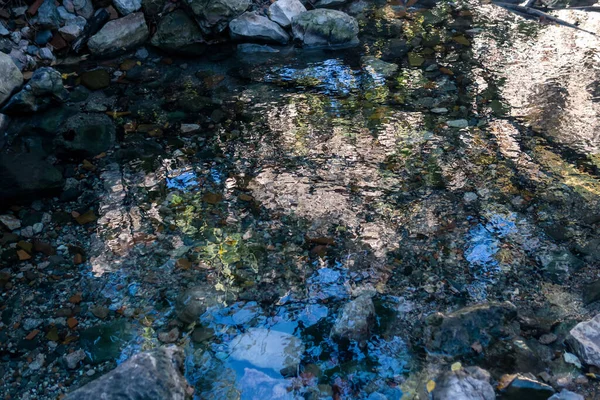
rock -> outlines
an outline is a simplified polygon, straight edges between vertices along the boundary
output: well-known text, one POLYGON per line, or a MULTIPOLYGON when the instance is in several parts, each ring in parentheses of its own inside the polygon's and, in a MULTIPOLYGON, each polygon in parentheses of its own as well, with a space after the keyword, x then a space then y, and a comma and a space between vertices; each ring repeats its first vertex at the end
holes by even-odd
POLYGON ((141 9, 142 5, 142 0, 113 0, 114 5, 121 15, 125 16, 135 12, 141 9))
POLYGON ((419 67, 424 64, 425 60, 426 59, 417 53, 413 52, 408 52, 408 61, 410 66, 413 67, 419 67))
POLYGON ((201 127, 197 124, 181 124, 181 132, 185 134, 186 133, 191 133, 199 131, 201 127))
POLYGON ((97 69, 92 71, 88 71, 82 74, 80 78, 83 86, 91 90, 97 90, 105 88, 110 85, 110 76, 107 70, 103 69, 97 69))
MULTIPOLYGON (((64 8, 69 12, 74 13, 86 19, 90 19, 94 14, 94 8, 91 0, 64 0, 63 3, 64 8)), ((60 12, 62 17, 64 14, 59 9, 59 14, 60 12)))
POLYGON ((10 56, 1 52, 0 53, 0 75, 2 78, 0 81, 0 106, 12 95, 12 93, 23 84, 23 75, 10 56))
POLYGON ((374 322, 375 314, 375 310, 373 302, 370 296, 366 295, 362 295, 349 303, 345 304, 336 320, 331 332, 331 338, 360 341, 368 339, 370 332, 370 328, 374 322))
POLYGON ((546 400, 554 394, 554 389, 548 385, 538 381, 532 377, 521 375, 514 375, 509 377, 503 377, 501 380, 505 386, 508 383, 501 391, 503 398, 514 400, 546 400))
POLYGON ((219 33, 225 30, 228 26, 230 21, 239 16, 247 10, 251 4, 251 0, 187 0, 191 8, 199 23, 200 27, 204 33, 219 33))
POLYGON ((61 20, 54 0, 45 0, 39 8, 36 15, 32 20, 33 24, 45 29, 58 29, 60 26, 60 22, 61 20))
POLYGON ((74 369, 78 367, 79 362, 85 360, 86 356, 85 352, 81 349, 80 349, 76 351, 68 354, 64 356, 65 362, 67 363, 67 367, 70 369, 74 369))
POLYGON ((575 352, 584 363, 598 367, 600 367, 600 314, 597 314, 593 319, 579 323, 571 330, 567 340, 575 352))
POLYGON ((279 53, 279 50, 274 48, 267 45, 263 45, 251 43, 242 43, 237 46, 237 51, 241 53, 251 54, 262 53, 279 53))
POLYGON ((456 120, 453 120, 447 121, 447 125, 450 127, 457 128, 467 128, 469 125, 468 121, 465 119, 460 119, 456 120))
POLYGON ((191 323, 197 321, 201 315, 205 312, 208 307, 223 304, 230 299, 230 295, 220 292, 216 292, 212 286, 207 285, 205 286, 196 286, 188 289, 177 299, 176 306, 176 312, 178 319, 185 323, 191 323))
POLYGON ((557 336, 555 334, 551 333, 547 334, 545 334, 540 337, 539 340, 540 343, 546 345, 550 344, 556 341, 557 340, 557 336))
POLYGON ((62 174, 54 166, 43 159, 41 155, 33 153, 12 153, 8 154, 0 154, 0 203, 6 204, 11 201, 36 198, 58 192, 63 186, 63 181, 62 174))
POLYGON ((199 55, 203 53, 206 47, 200 30, 194 20, 188 16, 186 12, 182 10, 177 10, 165 16, 159 23, 157 30, 151 41, 152 45, 168 52, 185 53, 199 55))
POLYGON ((293 400, 298 398, 292 394, 290 381, 283 379, 276 379, 258 370, 249 368, 244 368, 244 375, 240 378, 236 384, 236 386, 243 394, 243 398, 252 399, 286 400, 293 400))
POLYGON ((21 221, 17 218, 11 215, 5 214, 4 215, 0 215, 0 224, 2 224, 7 229, 12 231, 20 228, 21 226, 21 221))
POLYGON ((246 361, 259 368, 271 369, 278 373, 282 370, 287 369, 295 370, 299 364, 301 356, 304 351, 304 346, 299 338, 286 333, 264 329, 254 328, 234 338, 229 345, 231 357, 239 361, 246 361))
POLYGON ((542 265, 544 274, 557 283, 562 281, 583 267, 586 264, 567 250, 557 250, 555 251, 540 252, 537 257, 542 265))
POLYGON ((180 335, 179 329, 176 327, 171 330, 167 332, 162 332, 158 333, 158 338, 161 342, 166 343, 172 343, 176 342, 179 338, 179 333, 180 335))
POLYGON ((235 40, 246 40, 264 42, 286 44, 289 40, 289 35, 276 23, 263 16, 253 12, 247 12, 239 17, 232 20, 229 25, 230 31, 230 36, 235 40))
POLYGON ((305 46, 334 46, 358 44, 358 34, 359 30, 357 20, 341 11, 325 9, 318 9, 302 13, 293 19, 292 24, 293 37, 305 46))
POLYGON ((110 21, 97 33, 88 40, 88 46, 91 52, 96 55, 108 55, 132 49, 146 41, 149 35, 148 28, 145 21, 143 13, 133 13, 121 18, 110 21))
POLYGON ((557 393, 547 399, 549 400, 585 400, 583 396, 565 389, 564 389, 559 393, 557 393))
POLYGON ((348 1, 346 0, 319 0, 315 3, 315 7, 318 8, 336 7, 344 4, 348 1))
POLYGON ((100 319, 104 319, 108 316, 109 312, 109 308, 99 305, 94 305, 90 310, 92 314, 96 317, 100 319))
POLYGON ((490 383, 490 374, 486 371, 478 367, 468 367, 454 371, 450 371, 443 374, 435 380, 436 386, 432 393, 433 399, 438 400, 494 400, 496 397, 493 386, 490 383))
POLYGON ((455 356, 472 354, 473 350, 471 346, 477 343, 484 348, 498 340, 515 334, 509 325, 517 316, 516 307, 508 302, 504 303, 485 303, 467 307, 446 315, 439 313, 433 314, 427 317, 424 335, 425 345, 429 352, 455 356))
POLYGON ((42 60, 50 61, 55 60, 55 58, 52 52, 49 48, 45 47, 39 50, 38 55, 42 60))
POLYGON ((70 42, 76 39, 82 34, 87 22, 83 17, 76 17, 68 21, 66 25, 60 28, 59 31, 64 39, 69 42, 70 42))
POLYGON ((35 36, 34 40, 37 45, 42 46, 46 45, 52 38, 52 32, 49 30, 45 30, 41 31, 38 31, 35 36))
POLYGON ((361 63, 366 70, 371 74, 373 74, 378 77, 381 77, 386 79, 390 78, 396 74, 399 68, 397 64, 389 63, 381 60, 375 57, 370 56, 366 56, 361 58, 361 63))
POLYGON ((10 31, 8 30, 4 24, 4 22, 0 21, 0 36, 8 36, 10 35, 10 31))
POLYGON ((30 80, 20 92, 13 96, 3 109, 7 113, 22 114, 40 111, 46 109, 51 105, 63 102, 67 99, 68 93, 64 88, 61 74, 53 68, 47 67, 43 67, 35 71, 30 80))
POLYGON ((80 157, 92 157, 108 150, 114 143, 116 136, 116 130, 113 121, 107 115, 101 114, 90 114, 80 113, 69 118, 65 123, 61 129, 61 135, 55 140, 59 154, 80 157))
POLYGON ((582 295, 584 304, 588 305, 596 301, 600 300, 600 280, 597 280, 592 283, 584 286, 582 295))
POLYGON ((173 347, 162 347, 156 350, 135 355, 110 372, 91 382, 66 396, 65 400, 112 399, 133 400, 137 399, 154 400, 183 400, 187 398, 187 382, 183 375, 184 356, 182 350, 173 347))
POLYGON ((306 7, 298 0, 278 0, 270 5, 268 14, 270 19, 285 28, 291 26, 292 19, 302 13, 307 11, 306 7))

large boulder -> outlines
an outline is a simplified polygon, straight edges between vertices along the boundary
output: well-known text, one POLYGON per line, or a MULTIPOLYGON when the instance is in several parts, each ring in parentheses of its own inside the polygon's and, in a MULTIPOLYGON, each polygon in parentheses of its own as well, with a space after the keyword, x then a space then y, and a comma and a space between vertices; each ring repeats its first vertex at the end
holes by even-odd
POLYGON ((368 339, 372 327, 375 319, 375 310, 373 302, 370 296, 366 295, 362 295, 346 304, 345 304, 336 320, 331 332, 331 337, 338 340, 349 340, 360 341, 368 339))
POLYGON ((198 21, 201 28, 204 33, 219 33, 223 31, 227 28, 230 21, 244 13, 251 6, 251 0, 187 0, 192 10, 198 21))
POLYGON ((230 22, 229 26, 232 39, 284 44, 289 41, 289 36, 281 26, 265 17, 253 12, 247 12, 230 22))
POLYGON ((158 25, 157 30, 151 41, 151 44, 165 51, 171 52, 193 54, 202 54, 206 47, 200 30, 195 21, 187 15, 186 11, 180 10, 176 10, 163 18, 158 25))
POLYGON ((51 104, 58 104, 65 101, 68 97, 68 93, 64 88, 61 74, 53 68, 47 67, 43 67, 35 71, 30 80, 21 91, 14 95, 3 109, 3 112, 10 114, 22 114, 40 111, 47 109, 51 104))
POLYGON ((114 144, 116 136, 116 130, 113 121, 107 115, 101 114, 90 114, 80 113, 69 118, 62 127, 61 134, 56 140, 58 153, 70 157, 91 157, 101 153, 107 150, 114 144))
POLYGON ((450 371, 443 374, 435 380, 436 386, 432 393, 433 400, 494 400, 496 397, 493 386, 490 383, 490 374, 486 371, 478 367, 468 367, 455 371, 450 371))
POLYGON ((122 18, 110 21, 97 33, 88 40, 88 46, 91 52, 96 55, 109 55, 132 49, 146 41, 149 35, 148 27, 145 21, 143 12, 130 14, 122 18))
POLYGON ((138 399, 153 400, 182 400, 191 398, 187 382, 183 375, 184 359, 183 351, 174 346, 160 348, 156 350, 135 355, 112 371, 93 381, 66 396, 66 400, 86 400, 90 399, 121 400, 134 400, 138 399))
POLYGON ((308 10, 306 8, 299 0, 278 0, 272 4, 269 8, 269 18, 283 27, 286 28, 290 26, 293 18, 308 10))
POLYGON ((600 368, 600 313, 593 318, 593 319, 579 323, 571 330, 568 338, 568 342, 582 361, 587 364, 600 368))
POLYGON ((61 172, 44 159, 42 155, 31 153, 10 153, 8 154, 0 154, 0 204, 6 204, 13 201, 28 200, 41 196, 54 194, 59 192, 63 185, 63 178, 61 172))
POLYGON ((3 79, 0 79, 0 106, 11 96, 13 92, 21 86, 23 82, 23 76, 20 70, 14 63, 11 57, 4 53, 0 52, 0 75, 3 79))
POLYGON ((305 46, 341 46, 358 44, 358 36, 359 28, 356 19, 341 11, 325 9, 317 9, 303 13, 292 19, 292 28, 294 39, 298 40, 305 46))
POLYGON ((424 333, 425 348, 431 353, 452 356, 468 355, 473 353, 472 345, 478 344, 485 348, 499 340, 516 335, 516 330, 511 324, 517 317, 516 307, 507 301, 503 303, 485 303, 467 307, 446 315, 437 312, 427 317, 424 333))

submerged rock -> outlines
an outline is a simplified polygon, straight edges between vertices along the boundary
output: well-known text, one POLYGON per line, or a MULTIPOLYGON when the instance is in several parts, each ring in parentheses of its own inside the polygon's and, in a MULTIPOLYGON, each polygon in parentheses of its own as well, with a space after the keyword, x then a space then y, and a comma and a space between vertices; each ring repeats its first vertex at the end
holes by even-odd
POLYGON ((194 54, 202 54, 205 50, 205 46, 201 32, 194 20, 188 16, 186 12, 182 10, 177 10, 165 16, 159 23, 157 30, 151 41, 151 44, 165 51, 194 54))
POLYGON ((581 360, 586 364, 600 367, 600 313, 593 318, 593 319, 579 323, 570 332, 570 334, 567 340, 581 360))
POLYGON ((325 9, 318 9, 305 12, 294 18, 292 22, 292 28, 294 39, 299 41, 306 46, 333 46, 357 44, 359 28, 356 19, 340 11, 325 9))
POLYGON ((521 399, 526 400, 546 400, 554 394, 554 389, 548 385, 538 381, 533 376, 515 375, 502 379, 505 386, 501 391, 504 396, 508 399, 512 399, 517 400, 521 399))
POLYGON ((183 375, 184 357, 182 350, 174 347, 162 347, 156 350, 135 355, 115 369, 77 390, 67 395, 66 400, 77 400, 98 399, 115 400, 119 399, 126 400, 144 399, 149 400, 183 400, 189 398, 187 381, 183 375))
POLYGON ((93 326, 82 331, 80 335, 80 341, 81 345, 86 352, 92 363, 97 364, 107 361, 112 361, 120 357, 122 348, 133 338, 133 330, 131 324, 124 320, 114 320, 116 321, 93 326))
POLYGON ((262 368, 271 369, 277 372, 284 370, 295 370, 300 362, 301 356, 304 351, 304 346, 299 338, 283 332, 255 328, 249 330, 245 333, 234 338, 229 345, 231 357, 236 360, 248 362, 257 367, 262 368))
POLYGON ((60 171, 47 161, 40 155, 33 153, 11 153, 9 154, 0 154, 0 203, 4 203, 15 200, 35 198, 56 193, 63 187, 63 177, 60 171))
POLYGON ((452 356, 467 355, 473 352, 472 345, 479 343, 483 348, 487 347, 498 339, 510 336, 514 333, 509 325, 517 316, 516 306, 508 302, 503 303, 485 303, 463 308, 455 312, 445 315, 438 313, 431 315, 427 318, 424 338, 427 350, 433 353, 439 353, 452 356))
POLYGON ((59 149, 59 153, 70 156, 85 157, 90 157, 101 153, 109 149, 114 143, 116 136, 116 130, 112 120, 107 115, 101 114, 88 114, 80 113, 69 118, 65 123, 63 127, 61 136, 57 138, 56 143, 59 149))
POLYGON ((373 302, 370 296, 366 295, 362 295, 349 303, 345 304, 332 329, 331 334, 332 338, 360 341, 368 339, 370 333, 370 329, 374 322, 375 316, 375 310, 373 302))
POLYGON ((547 400, 585 400, 583 396, 571 391, 567 390, 568 389, 563 389, 560 393, 556 393, 547 400))
POLYGON ((389 63, 381 60, 375 57, 370 56, 366 56, 361 58, 361 63, 366 70, 370 73, 383 78, 389 78, 395 75, 399 68, 397 64, 389 63))
POLYGON ((252 0, 187 0, 194 14, 197 18, 200 26, 204 33, 220 33, 226 29, 230 21, 244 13, 250 6, 252 0))
POLYGON ((221 292, 216 292, 211 286, 205 285, 207 286, 196 286, 188 289, 177 298, 176 307, 177 318, 186 323, 190 323, 198 321, 199 317, 206 311, 208 307, 223 304, 227 300, 229 295, 221 292))
POLYGON ((254 41, 285 44, 289 41, 289 35, 276 23, 263 16, 261 16, 253 12, 247 12, 239 17, 231 21, 229 25, 232 39, 241 40, 248 39, 246 40, 254 41))
POLYGON ((490 383, 491 376, 488 372, 478 367, 469 367, 455 371, 450 371, 443 374, 435 380, 436 385, 432 394, 433 400, 494 400, 496 397, 493 386, 490 383))
POLYGON ((307 11, 306 7, 298 0, 278 0, 272 4, 269 8, 269 18, 283 27, 286 28, 290 26, 294 18, 302 13, 307 11))
POLYGON ((88 46, 91 52, 96 55, 105 55, 112 54, 132 49, 146 41, 149 35, 148 27, 145 21, 143 13, 133 13, 121 18, 110 21, 97 33, 88 40, 88 46))
POLYGON ((0 52, 0 76, 3 76, 0 80, 0 106, 11 96, 13 92, 21 86, 23 82, 23 76, 20 70, 14 63, 11 57, 4 53, 0 52))
POLYGON ((260 371, 249 368, 244 368, 244 375, 239 380, 236 385, 242 394, 242 398, 255 399, 284 400, 293 400, 298 398, 290 391, 291 382, 284 379, 275 379, 260 371))
POLYGON ((30 80, 20 92, 13 96, 3 109, 5 113, 21 114, 40 111, 48 108, 51 104, 64 102, 68 98, 68 93, 64 88, 61 74, 53 68, 48 67, 44 67, 35 71, 30 80))

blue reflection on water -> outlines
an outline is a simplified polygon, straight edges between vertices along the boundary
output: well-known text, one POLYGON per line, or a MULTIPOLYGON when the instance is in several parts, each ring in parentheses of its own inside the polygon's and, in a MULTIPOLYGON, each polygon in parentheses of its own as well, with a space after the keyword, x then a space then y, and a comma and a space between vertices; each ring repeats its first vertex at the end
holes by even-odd
POLYGON ((197 185, 197 177, 194 171, 187 171, 177 175, 170 178, 166 177, 167 187, 171 189, 175 189, 184 191, 189 190, 197 185))

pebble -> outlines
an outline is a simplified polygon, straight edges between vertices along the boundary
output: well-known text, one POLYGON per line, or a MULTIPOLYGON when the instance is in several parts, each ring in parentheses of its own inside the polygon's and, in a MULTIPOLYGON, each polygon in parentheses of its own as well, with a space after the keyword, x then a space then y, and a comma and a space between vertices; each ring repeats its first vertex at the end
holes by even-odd
POLYGON ((431 112, 438 114, 444 114, 448 112, 448 109, 443 107, 438 107, 431 109, 431 112))
POLYGON ((135 56, 137 58, 143 60, 147 58, 148 58, 149 54, 146 48, 141 48, 136 51, 135 56))
POLYGON ((35 371, 40 369, 44 366, 45 360, 45 356, 42 354, 38 354, 35 358, 29 365, 29 369, 33 370, 35 371))
POLYGON ((181 127, 181 132, 184 133, 189 133, 198 131, 200 129, 200 125, 196 124, 182 124, 181 127))
POLYGON ((5 214, 6 215, 0 215, 0 223, 3 225, 8 229, 12 231, 20 228, 21 226, 21 221, 15 217, 14 216, 5 214))
POLYGON ((447 121, 447 125, 450 127, 457 128, 467 128, 469 125, 468 121, 465 119, 460 119, 456 120, 453 120, 447 121))
POLYGON ((65 355, 64 358, 66 362, 69 369, 73 369, 77 368, 78 363, 86 358, 86 354, 85 353, 82 349, 78 349, 78 350, 72 353, 65 355))
POLYGON ((463 197, 464 201, 468 203, 470 203, 475 201, 478 199, 478 195, 476 193, 472 192, 466 192, 463 197))
POLYGON ((551 333, 547 334, 545 334, 540 337, 539 340, 540 343, 546 345, 550 344, 556 341, 557 340, 557 336, 555 334, 551 333))

